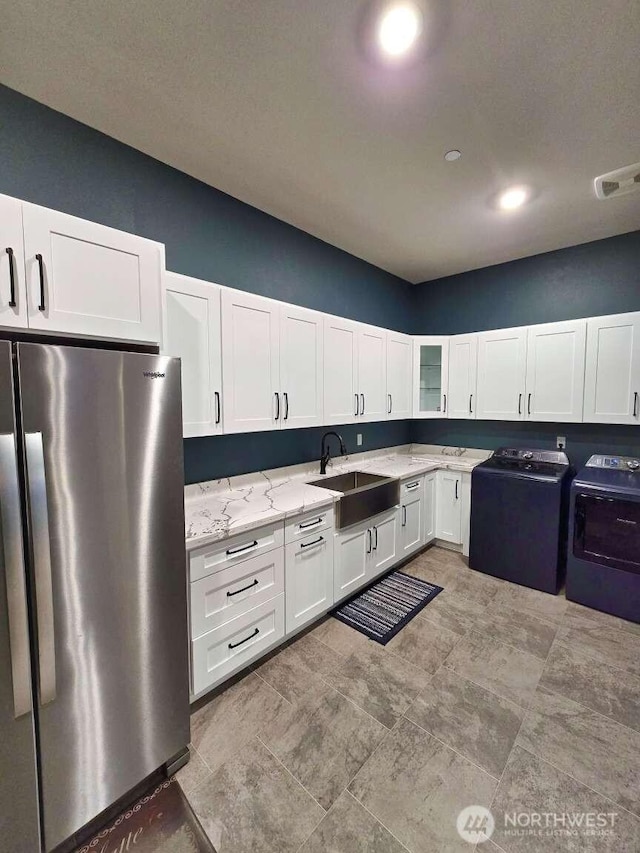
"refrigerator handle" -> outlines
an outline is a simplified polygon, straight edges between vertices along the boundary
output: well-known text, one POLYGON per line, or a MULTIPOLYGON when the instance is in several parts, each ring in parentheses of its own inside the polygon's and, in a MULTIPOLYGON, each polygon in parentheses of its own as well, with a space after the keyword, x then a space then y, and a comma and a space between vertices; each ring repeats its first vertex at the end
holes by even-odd
POLYGON ((22 526, 15 441, 14 433, 0 435, 0 518, 2 523, 0 531, 0 543, 3 547, 5 562, 6 588, 14 707, 14 715, 16 719, 32 711, 30 663, 29 656, 29 638, 24 560, 23 555, 22 526))
POLYGON ((25 433, 30 518, 32 527, 32 533, 38 637, 40 704, 45 705, 56 699, 55 641, 52 579, 45 468, 42 433, 25 433))

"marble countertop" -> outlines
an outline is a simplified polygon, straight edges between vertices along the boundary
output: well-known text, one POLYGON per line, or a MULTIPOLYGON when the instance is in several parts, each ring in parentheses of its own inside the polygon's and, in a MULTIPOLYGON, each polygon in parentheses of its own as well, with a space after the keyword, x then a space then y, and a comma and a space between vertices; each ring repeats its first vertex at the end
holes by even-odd
MULTIPOLYGON (((307 481, 320 479, 318 462, 191 485, 185 488, 186 550, 192 550, 264 525, 330 505, 341 497, 341 492, 309 485, 307 481)), ((468 472, 490 454, 484 451, 421 445, 407 445, 390 449, 353 454, 331 461, 326 477, 353 470, 361 470, 402 479, 442 468, 468 472)))

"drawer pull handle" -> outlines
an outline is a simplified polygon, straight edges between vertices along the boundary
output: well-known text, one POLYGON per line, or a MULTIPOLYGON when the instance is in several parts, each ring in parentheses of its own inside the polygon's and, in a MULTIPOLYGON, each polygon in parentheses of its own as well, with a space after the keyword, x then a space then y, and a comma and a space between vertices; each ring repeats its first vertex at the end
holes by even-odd
POLYGON ((260 582, 256 579, 254 579, 253 582, 242 588, 232 592, 227 591, 227 597, 231 597, 241 593, 257 585, 260 582))
POLYGON ((231 556, 239 554, 254 548, 258 546, 257 540, 255 540, 251 543, 234 549, 228 549, 226 552, 227 555, 231 556))
POLYGON ((306 529, 317 526, 317 525, 322 523, 323 519, 322 517, 318 517, 318 518, 313 520, 309 522, 301 523, 298 525, 299 529, 306 529))
POLYGON ((308 543, 301 543, 300 547, 303 548, 307 548, 318 544, 324 541, 324 537, 320 536, 319 535, 318 539, 308 543))
POLYGON ((411 483, 406 485, 406 490, 408 491, 412 491, 418 488, 420 484, 419 481, 417 482, 411 483))
POLYGON ((240 641, 234 644, 230 643, 228 645, 228 649, 233 649, 247 642, 259 634, 259 628, 256 627, 251 635, 240 641))

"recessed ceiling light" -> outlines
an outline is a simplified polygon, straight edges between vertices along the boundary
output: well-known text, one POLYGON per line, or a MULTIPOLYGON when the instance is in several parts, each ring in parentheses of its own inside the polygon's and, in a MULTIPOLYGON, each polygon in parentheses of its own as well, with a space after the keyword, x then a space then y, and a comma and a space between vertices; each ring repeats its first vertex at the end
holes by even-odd
POLYGON ((457 161, 461 156, 461 151, 456 149, 448 150, 444 155, 444 159, 449 162, 457 161))
POLYGON ((508 189, 501 194, 498 199, 498 206, 503 210, 513 210, 518 208, 524 204, 529 199, 530 193, 529 188, 522 186, 516 186, 508 189))
POLYGON ((421 11, 412 3, 395 3, 385 9, 379 21, 377 35, 379 44, 384 54, 392 58, 400 57, 404 55, 413 47, 421 32, 423 23, 421 11))

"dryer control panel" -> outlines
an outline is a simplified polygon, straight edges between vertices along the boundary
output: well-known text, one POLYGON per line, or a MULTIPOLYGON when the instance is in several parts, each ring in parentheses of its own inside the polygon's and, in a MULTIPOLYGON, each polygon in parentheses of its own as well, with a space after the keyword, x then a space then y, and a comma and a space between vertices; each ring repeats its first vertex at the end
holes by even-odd
POLYGON ((610 469, 615 470, 625 470, 633 472, 640 471, 640 459, 631 457, 598 455, 592 455, 588 461, 586 467, 593 467, 610 469))

